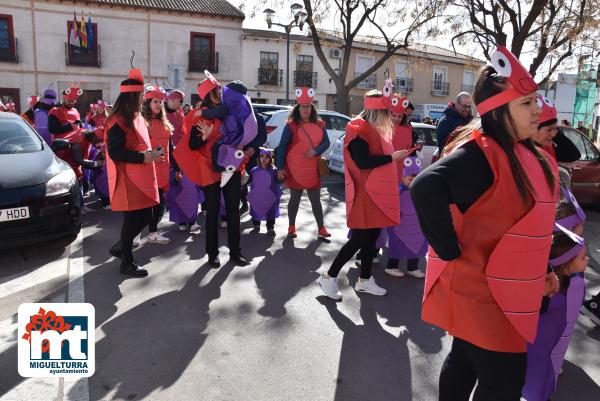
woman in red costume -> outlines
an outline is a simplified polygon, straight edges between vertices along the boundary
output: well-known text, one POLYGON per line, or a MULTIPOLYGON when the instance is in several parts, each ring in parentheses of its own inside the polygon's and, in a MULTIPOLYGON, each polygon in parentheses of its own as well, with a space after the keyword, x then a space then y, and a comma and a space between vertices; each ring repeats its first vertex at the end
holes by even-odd
POLYGON ((340 250, 329 270, 318 279, 317 283, 329 298, 338 299, 342 297, 337 284, 337 276, 345 264, 361 249, 360 277, 355 286, 356 291, 382 296, 386 294, 386 290, 378 286, 371 275, 371 266, 374 255, 373 250, 380 233, 381 228, 399 225, 400 215, 397 170, 395 162, 407 156, 408 150, 394 151, 392 143, 393 129, 389 109, 390 105, 388 99, 382 96, 380 91, 375 90, 367 93, 364 100, 364 109, 359 116, 349 122, 346 131, 344 142, 344 161, 347 226, 352 229, 352 236, 340 250))
POLYGON ((219 130, 220 120, 208 120, 202 117, 202 109, 214 107, 221 103, 222 96, 219 82, 212 75, 198 85, 197 92, 202 101, 199 107, 186 115, 184 136, 175 148, 174 155, 179 166, 191 181, 204 188, 206 211, 206 240, 205 244, 209 265, 213 267, 220 267, 218 244, 218 222, 221 194, 223 194, 228 216, 228 244, 230 252, 230 261, 238 265, 245 266, 251 263, 241 254, 240 241, 240 218, 239 209, 241 193, 241 171, 236 171, 224 187, 220 187, 221 173, 213 168, 212 156, 211 152, 220 135, 219 130))
POLYGON ((143 100, 144 80, 141 70, 132 68, 129 72, 127 79, 121 82, 120 93, 106 122, 107 136, 107 159, 110 199, 112 211, 123 211, 123 221, 119 242, 109 249, 110 254, 121 259, 121 273, 137 277, 145 277, 149 273, 133 260, 132 247, 133 240, 152 219, 152 210, 159 202, 158 186, 154 162, 162 157, 157 149, 152 149, 146 121, 139 111, 143 100))
POLYGON ((422 311, 423 320, 446 330, 454 337, 451 350, 443 365, 439 385, 439 401, 468 401, 474 388, 473 401, 519 401, 526 374, 527 343, 534 341, 543 296, 558 291, 558 281, 555 275, 547 271, 558 190, 557 165, 547 153, 539 150, 530 138, 537 132, 541 111, 536 102, 536 84, 529 73, 505 47, 499 47, 492 55, 492 65, 482 68, 473 95, 481 119, 463 127, 445 148, 442 159, 417 176, 411 187, 411 194, 424 233, 431 246, 429 251, 422 311))
POLYGON ((302 194, 306 189, 318 228, 318 237, 327 238, 331 236, 324 225, 320 194, 321 182, 318 169, 320 155, 329 148, 330 142, 326 131, 324 122, 320 119, 312 100, 315 95, 314 88, 296 88, 297 103, 290 113, 289 121, 284 128, 279 145, 276 151, 276 163, 279 181, 285 180, 286 185, 290 190, 290 199, 288 205, 288 217, 289 221, 288 236, 293 238, 297 237, 295 223, 302 194))
POLYGON ((144 102, 142 106, 142 114, 147 122, 151 145, 154 150, 160 147, 163 157, 155 162, 156 175, 159 194, 159 203, 153 207, 152 212, 153 217, 149 225, 148 243, 166 244, 170 243, 170 239, 164 236, 158 232, 158 225, 164 214, 164 193, 169 190, 171 153, 173 149, 172 138, 172 134, 173 128, 168 119, 164 107, 164 103, 166 99, 166 91, 162 88, 158 86, 148 85, 144 96, 144 102))

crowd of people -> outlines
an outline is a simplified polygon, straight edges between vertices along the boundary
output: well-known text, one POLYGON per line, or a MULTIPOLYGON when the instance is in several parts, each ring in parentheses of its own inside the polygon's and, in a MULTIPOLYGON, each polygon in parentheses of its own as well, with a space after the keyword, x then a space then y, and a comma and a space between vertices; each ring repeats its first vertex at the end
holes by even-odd
MULTIPOLYGON (((568 187, 561 185, 556 162, 578 160, 580 151, 557 130, 557 112, 551 102, 536 93, 537 86, 530 74, 506 48, 500 46, 480 73, 472 94, 460 93, 448 107, 436 130, 441 159, 423 171, 409 121, 414 108, 407 98, 394 93, 390 79, 382 89, 365 93, 363 111, 349 122, 344 139, 344 157, 347 240, 329 267, 315 282, 328 298, 342 299, 337 278, 344 266, 356 255, 361 272, 354 290, 380 297, 388 292, 373 279, 372 266, 382 247, 389 247, 385 272, 391 277, 425 278, 422 319, 447 331, 454 338, 439 378, 439 400, 511 400, 546 401, 553 395, 577 314, 580 310, 600 325, 599 294, 584 303, 584 273, 588 261, 583 233, 586 216, 568 187), (426 275, 418 269, 419 260, 427 255, 426 275), (476 105, 480 119, 472 119, 472 107, 476 105)), ((123 215, 119 239, 110 249, 110 254, 121 260, 120 273, 142 278, 149 274, 133 257, 134 240, 147 226, 149 243, 167 244, 169 239, 157 230, 167 206, 170 218, 182 231, 197 230, 199 204, 206 213, 203 226, 208 265, 219 268, 218 231, 219 216, 226 221, 230 262, 243 266, 250 264, 240 246, 240 217, 249 210, 255 234, 265 221, 267 235, 275 235, 275 221, 280 215, 283 183, 289 191, 287 236, 297 238, 296 219, 303 192, 307 192, 316 224, 316 237, 326 239, 331 236, 325 225, 320 194, 324 172, 321 156, 330 145, 326 129, 313 103, 313 88, 300 88, 277 149, 265 149, 266 131, 264 119, 253 111, 243 83, 236 80, 224 86, 209 73, 196 87, 200 102, 186 112, 183 92, 145 84, 142 71, 132 67, 113 106, 103 101, 93 104, 84 123, 74 106, 82 91, 75 85, 62 92, 62 104, 56 105, 57 92, 48 88, 41 99, 32 99, 24 117, 75 171, 83 193, 91 183, 103 206, 123 215)))

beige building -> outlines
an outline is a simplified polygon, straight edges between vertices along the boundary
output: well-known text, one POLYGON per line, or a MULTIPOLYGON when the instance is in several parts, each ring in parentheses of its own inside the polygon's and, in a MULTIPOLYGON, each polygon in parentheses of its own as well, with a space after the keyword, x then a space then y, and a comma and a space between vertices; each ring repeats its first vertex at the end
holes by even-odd
POLYGON ((168 1, 144 0, 90 0, 65 2, 58 0, 0 0, 0 98, 4 100, 12 99, 21 106, 21 112, 27 108, 27 96, 40 94, 51 85, 60 92, 74 81, 79 83, 85 91, 80 103, 83 110, 92 101, 101 98, 113 101, 118 94, 119 83, 126 75, 129 68, 131 51, 135 51, 135 66, 141 68, 148 83, 156 80, 166 87, 182 89, 186 94, 186 101, 190 101, 198 83, 204 76, 204 69, 215 71, 219 79, 226 81, 237 79, 242 75, 241 51, 242 47, 242 25, 244 14, 225 0, 190 0, 168 1), (83 12, 86 22, 91 14, 95 38, 92 48, 88 52, 68 44, 68 34, 75 10, 79 21, 83 12))

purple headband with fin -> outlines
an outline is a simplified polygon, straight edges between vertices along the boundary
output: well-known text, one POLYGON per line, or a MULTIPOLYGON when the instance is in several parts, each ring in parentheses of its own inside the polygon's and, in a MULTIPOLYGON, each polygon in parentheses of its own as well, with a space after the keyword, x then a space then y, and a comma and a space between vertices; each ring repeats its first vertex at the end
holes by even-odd
MULTIPOLYGON (((571 229, 580 224, 584 223, 586 219, 586 215, 585 213, 570 190, 562 185, 561 189, 564 199, 573 205, 576 210, 576 214, 571 215, 560 219, 555 222, 559 225, 571 229)), ((558 232, 560 231, 555 224, 554 232, 558 232)))
POLYGON ((556 267, 561 265, 572 259, 580 253, 581 249, 585 248, 585 242, 584 238, 568 230, 564 227, 557 223, 555 223, 555 230, 569 237, 573 241, 574 245, 573 247, 563 254, 553 259, 548 260, 551 267, 556 267))
POLYGON ((259 155, 268 155, 272 158, 274 155, 274 151, 275 150, 263 147, 262 147, 259 148, 260 152, 259 155))

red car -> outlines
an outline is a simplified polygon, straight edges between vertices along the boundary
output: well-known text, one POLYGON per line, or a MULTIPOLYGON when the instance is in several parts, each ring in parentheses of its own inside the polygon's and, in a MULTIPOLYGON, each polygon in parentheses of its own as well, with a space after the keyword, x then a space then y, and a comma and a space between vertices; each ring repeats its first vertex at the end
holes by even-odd
MULTIPOLYGON (((584 204, 600 203, 600 152, 589 138, 573 127, 559 125, 558 129, 562 131, 565 135, 577 148, 581 155, 579 160, 568 163, 562 162, 558 164, 566 170, 567 170, 570 176, 570 186, 572 191, 579 203, 584 204)), ((564 181, 569 180, 563 173, 560 178, 564 181)))

